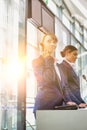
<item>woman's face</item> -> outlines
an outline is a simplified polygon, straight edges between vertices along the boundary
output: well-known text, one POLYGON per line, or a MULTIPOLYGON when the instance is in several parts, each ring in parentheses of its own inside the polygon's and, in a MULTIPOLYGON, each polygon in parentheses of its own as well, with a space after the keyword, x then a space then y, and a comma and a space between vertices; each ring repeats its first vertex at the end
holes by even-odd
POLYGON ((43 47, 44 45, 44 51, 46 51, 50 54, 54 53, 54 52, 56 48, 57 44, 53 38, 49 35, 47 35, 44 40, 43 47))
POLYGON ((70 62, 75 63, 76 60, 78 55, 78 50, 75 50, 71 52, 67 52, 66 56, 64 57, 70 62))

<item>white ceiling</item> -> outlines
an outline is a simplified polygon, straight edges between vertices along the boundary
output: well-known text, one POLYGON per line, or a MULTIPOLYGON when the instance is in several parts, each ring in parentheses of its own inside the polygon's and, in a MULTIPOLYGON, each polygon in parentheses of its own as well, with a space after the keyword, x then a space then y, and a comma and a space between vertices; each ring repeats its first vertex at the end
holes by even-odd
POLYGON ((64 1, 71 13, 72 17, 75 17, 81 24, 87 28, 87 0, 64 0, 64 1))

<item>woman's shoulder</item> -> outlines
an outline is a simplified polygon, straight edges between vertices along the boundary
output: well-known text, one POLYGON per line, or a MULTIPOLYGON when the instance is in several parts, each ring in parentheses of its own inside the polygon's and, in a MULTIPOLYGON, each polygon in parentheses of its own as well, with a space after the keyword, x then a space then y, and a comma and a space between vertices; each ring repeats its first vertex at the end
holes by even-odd
POLYGON ((33 66, 37 65, 44 64, 44 60, 42 56, 40 54, 40 56, 34 59, 33 58, 32 64, 33 66))
POLYGON ((59 65, 61 66, 68 67, 69 65, 64 59, 59 65))
POLYGON ((64 60, 62 62, 58 63, 57 64, 59 68, 63 71, 67 69, 68 68, 64 60))
POLYGON ((63 60, 61 61, 57 61, 57 65, 60 66, 64 65, 63 64, 63 60))

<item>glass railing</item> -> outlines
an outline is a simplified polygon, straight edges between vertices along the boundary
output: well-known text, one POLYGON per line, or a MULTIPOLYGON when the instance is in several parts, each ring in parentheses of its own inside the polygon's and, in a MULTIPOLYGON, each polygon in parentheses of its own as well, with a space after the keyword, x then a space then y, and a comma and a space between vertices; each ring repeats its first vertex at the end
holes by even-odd
MULTIPOLYGON (((8 100, 8 101, 7 103, 5 99, 2 98, 6 96, 3 94, 3 95, 0 95, 0 99, 5 101, 2 102, 4 102, 3 105, 0 101, 0 130, 17 130, 17 101, 13 99, 14 100, 8 100)), ((34 116, 33 111, 34 104, 29 102, 27 102, 26 109, 26 121, 25 119, 26 125, 26 130, 36 130, 36 121, 34 116)), ((16 97, 15 98, 16 100, 16 97)))
MULTIPOLYGON (((0 94, 0 100, 1 98, 0 103, 0 130, 16 130, 17 128, 17 102, 13 99, 14 100, 7 99, 9 98, 5 95, 7 94, 0 94)), ((15 98, 16 100, 16 97, 15 98)))

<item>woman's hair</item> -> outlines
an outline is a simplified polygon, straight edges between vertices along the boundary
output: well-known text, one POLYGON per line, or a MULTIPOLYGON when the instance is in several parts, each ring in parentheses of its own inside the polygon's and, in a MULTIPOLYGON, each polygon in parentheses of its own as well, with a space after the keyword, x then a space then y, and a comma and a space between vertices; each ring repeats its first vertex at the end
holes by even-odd
POLYGON ((75 46, 71 45, 68 45, 64 47, 66 48, 62 49, 64 50, 60 52, 62 57, 65 57, 67 51, 72 52, 76 50, 78 50, 75 46))
POLYGON ((44 42, 46 37, 49 36, 50 36, 56 44, 58 42, 58 40, 55 34, 51 33, 48 33, 44 35, 40 43, 40 45, 43 51, 44 47, 43 44, 44 42))
POLYGON ((55 34, 49 33, 48 33, 44 35, 42 39, 41 43, 44 43, 45 38, 48 36, 50 36, 54 41, 55 42, 59 41, 58 40, 55 34))

